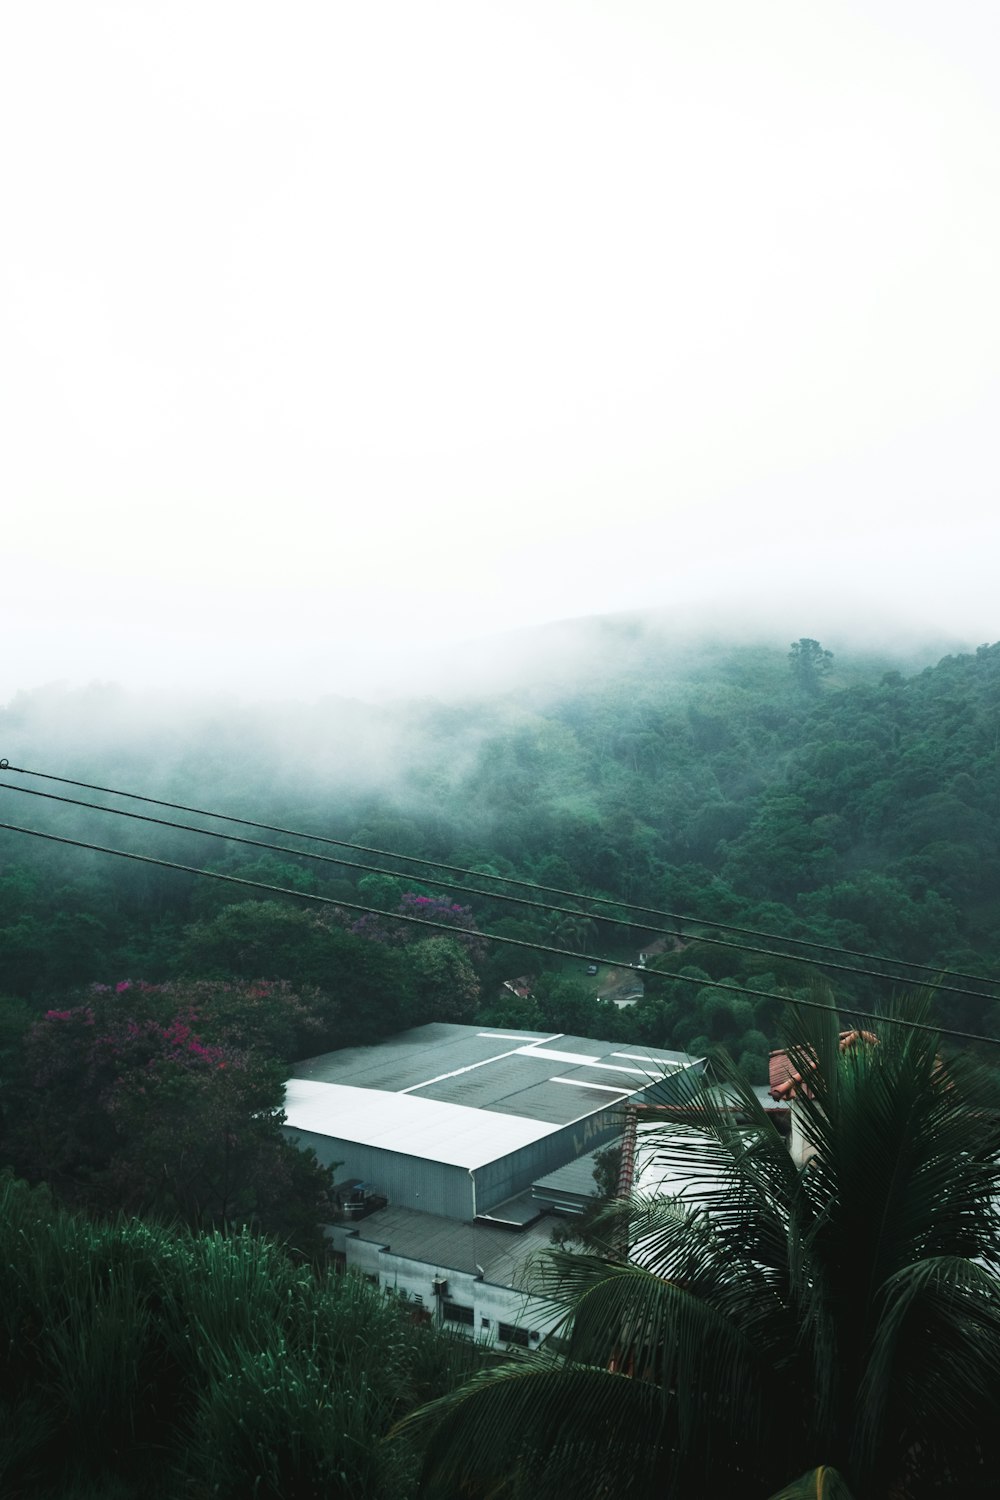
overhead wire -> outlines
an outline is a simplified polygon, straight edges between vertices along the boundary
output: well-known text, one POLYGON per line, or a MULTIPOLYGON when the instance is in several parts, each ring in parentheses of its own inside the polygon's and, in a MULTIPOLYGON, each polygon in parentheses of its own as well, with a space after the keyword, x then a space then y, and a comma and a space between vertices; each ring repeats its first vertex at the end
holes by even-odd
MULTIPOLYGON (((880 963, 888 963, 936 978, 948 977, 972 983, 992 984, 996 982, 981 976, 833 944, 726 923, 713 919, 668 911, 618 899, 576 892, 490 871, 476 871, 423 857, 366 845, 156 798, 150 796, 12 765, 5 759, 0 759, 0 771, 10 771, 148 804, 330 846, 349 849, 383 858, 401 860, 429 870, 501 882, 519 888, 588 903, 592 906, 609 908, 607 920, 621 920, 614 915, 625 906, 635 913, 690 926, 704 927, 880 963)), ((485 892, 493 899, 501 898, 501 892, 485 892)), ((892 976, 900 982, 911 982, 900 976, 892 976)), ((589 912, 583 914, 601 917, 599 913, 589 912)), ((790 953, 781 957, 795 958, 790 953)), ((708 940, 700 933, 699 940, 708 940)))
MULTIPOLYGON (((392 920, 443 931, 454 937, 464 935, 451 924, 404 914, 391 914, 355 903, 188 865, 0 821, 0 829, 24 834, 60 844, 116 856, 146 864, 342 909, 386 917, 392 920)), ((871 1008, 851 1005, 829 1005, 807 997, 783 995, 776 992, 755 990, 723 981, 713 982, 709 986, 714 990, 733 993, 757 1001, 764 999, 858 1018, 872 1018, 871 1008)), ((518 938, 481 932, 465 932, 469 937, 588 962, 610 962, 599 955, 518 938)), ((879 1022, 965 1041, 1000 1046, 1000 1038, 895 1016, 878 1015, 879 1022)), ((661 976, 674 981, 706 987, 704 978, 679 974, 661 976)), ((647 975, 649 971, 636 964, 612 961, 616 968, 647 975)))
MULTIPOLYGON (((226 841, 348 868, 406 878, 405 873, 337 857, 247 838, 234 834, 155 817, 125 809, 111 807, 0 781, 0 788, 47 800, 226 841)), ((838 963, 830 959, 816 959, 700 935, 698 941, 744 953, 787 961, 808 964, 842 973, 897 983, 907 983, 905 977, 838 963)), ((588 913, 519 896, 487 891, 440 879, 436 882, 442 889, 525 905, 531 909, 574 917, 590 917, 588 913)), ((940 992, 968 998, 994 1000, 995 996, 946 984, 940 974, 934 986, 940 992)), ((650 925, 618 918, 615 925, 647 933, 651 931, 650 925)), ((667 928, 651 929, 661 935, 677 938, 683 935, 667 928)), ((976 980, 987 985, 987 980, 976 980)))
MULTIPOLYGON (((944 982, 950 978, 995 988, 998 981, 910 961, 731 925, 546 886, 514 877, 501 876, 266 823, 16 766, 0 759, 0 770, 10 771, 215 820, 390 859, 400 859, 428 869, 499 881, 542 894, 564 896, 579 902, 629 911, 694 927, 704 926, 783 943, 792 943, 822 952, 860 958, 926 975, 937 991, 980 1000, 994 1000, 998 997, 944 982)), ((404 872, 272 844, 87 802, 0 782, 0 787, 70 804, 296 856, 405 879, 414 877, 404 872)), ((694 935, 699 942, 757 956, 813 965, 840 973, 900 984, 915 983, 911 975, 872 970, 854 965, 728 941, 699 932, 694 935)), ((636 931, 651 932, 651 925, 621 917, 564 907, 502 892, 450 882, 436 875, 436 882, 443 888, 490 899, 509 901, 571 917, 596 917, 636 931)), ((693 935, 661 927, 652 929, 659 935, 677 938, 693 935)))

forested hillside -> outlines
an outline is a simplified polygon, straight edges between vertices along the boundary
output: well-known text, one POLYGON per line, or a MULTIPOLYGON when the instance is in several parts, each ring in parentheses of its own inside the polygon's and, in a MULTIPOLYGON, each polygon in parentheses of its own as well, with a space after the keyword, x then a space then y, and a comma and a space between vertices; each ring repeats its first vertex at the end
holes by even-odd
MULTIPOLYGON (((301 840, 233 825, 225 831, 288 849, 277 852, 23 795, 28 788, 199 826, 202 818, 6 772, 2 820, 328 898, 325 907, 3 831, 0 922, 1 988, 22 1001, 21 1018, 90 983, 229 978, 283 980, 324 991, 324 1044, 361 1040, 418 1020, 479 1018, 622 1034, 669 1046, 727 1044, 759 1073, 774 1027, 775 1004, 712 988, 713 982, 780 994, 827 976, 837 993, 874 1003, 886 984, 779 956, 793 937, 991 978, 1000 975, 1000 644, 914 671, 888 659, 828 653, 815 641, 784 648, 713 645, 682 649, 632 621, 598 621, 525 690, 376 707, 340 700, 255 710, 233 703, 207 708, 134 701, 112 688, 23 694, 0 715, 0 753, 19 766, 479 872, 464 878, 333 845, 311 846, 331 863, 300 858, 301 840), (417 897, 463 908, 465 929, 625 961, 677 923, 649 909, 687 916, 652 968, 686 972, 678 982, 646 973, 644 1001, 624 1014, 597 1000, 608 974, 552 955, 363 918, 352 906, 416 912, 417 897), (540 897, 563 912, 501 900, 496 875, 532 881, 570 895, 540 897), (533 998, 501 997, 501 981, 516 974, 532 979, 533 998), (758 939, 698 926, 701 919, 774 935, 758 939)), ((1000 1032, 996 1002, 943 993, 938 1013, 964 1028, 1000 1032)))
POLYGON ((547 1030, 730 1055, 745 1080, 762 1083, 789 995, 878 1009, 894 992, 950 971, 930 1004, 941 1023, 1000 1036, 1000 644, 921 666, 831 652, 806 638, 788 648, 669 645, 639 622, 596 622, 554 661, 542 651, 529 688, 377 707, 337 700, 267 709, 138 701, 110 687, 25 693, 0 714, 3 822, 79 841, 73 845, 0 830, 0 1164, 39 1188, 4 1187, 24 1236, 8 1320, 11 1349, 27 1350, 29 1385, 20 1387, 17 1357, 0 1376, 0 1474, 16 1493, 63 1494, 67 1474, 47 1458, 54 1411, 82 1435, 72 1477, 111 1497, 151 1484, 152 1444, 169 1444, 162 1494, 188 1484, 185 1453, 196 1454, 217 1493, 287 1494, 293 1472, 311 1495, 333 1466, 350 1493, 407 1493, 414 1455, 380 1445, 388 1424, 419 1397, 451 1387, 454 1355, 367 1294, 298 1273, 236 1231, 274 1236, 297 1262, 322 1266, 332 1175, 282 1137, 282 1084, 289 1061, 435 1019, 547 1030), (177 1329, 201 1324, 189 1305, 203 1262, 223 1277, 258 1278, 263 1298, 289 1297, 311 1328, 365 1325, 365 1343, 392 1342, 347 1458, 331 1433, 345 1422, 323 1333, 315 1348, 304 1324, 272 1319, 256 1364, 209 1330, 198 1360, 177 1329), (29 1311, 68 1275, 77 1311, 52 1334, 29 1311), (275 1437, 275 1413, 304 1411, 322 1386, 324 1422, 302 1427, 288 1452, 275 1437), (96 843, 165 862, 145 863, 82 847, 96 843), (57 778, 184 805, 160 807, 57 778), (167 867, 171 862, 236 878, 235 884, 167 867), (105 1287, 93 1257, 122 1269, 105 1287), (218 823, 193 808, 265 824, 218 823))

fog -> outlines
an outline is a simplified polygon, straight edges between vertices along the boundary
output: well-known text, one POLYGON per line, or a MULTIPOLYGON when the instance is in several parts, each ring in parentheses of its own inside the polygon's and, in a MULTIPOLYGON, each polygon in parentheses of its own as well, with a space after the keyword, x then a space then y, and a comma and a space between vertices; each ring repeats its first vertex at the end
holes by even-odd
MULTIPOLYGON (((533 795, 543 796, 545 777, 554 778, 551 794, 571 801, 581 787, 558 779, 579 757, 572 725, 596 715, 613 739, 643 730, 650 715, 676 716, 689 732, 685 716, 692 705, 726 719, 746 692, 780 700, 790 685, 788 642, 748 628, 743 616, 711 613, 629 612, 531 627, 474 645, 444 651, 441 659, 377 694, 371 681, 367 695, 248 697, 193 687, 181 692, 97 682, 81 687, 65 681, 17 693, 0 710, 0 754, 14 769, 3 774, 5 820, 56 828, 64 815, 54 803, 10 792, 47 792, 90 800, 87 792, 49 784, 48 774, 237 814, 263 816, 290 803, 336 821, 348 807, 391 800, 400 814, 426 820, 459 815, 471 826, 477 822, 475 787, 483 777, 491 784, 512 745, 530 746, 535 765, 533 795)), ((882 632, 870 621, 859 634, 824 635, 823 646, 834 651, 833 687, 876 682, 888 670, 912 674, 964 649, 964 642, 904 633, 894 620, 882 632)), ((112 818, 100 834, 121 832, 112 818)), ((398 847, 407 841, 397 828, 392 836, 398 847)), ((775 748, 773 770, 785 752, 775 748)))
MULTIPOLYGON (((538 666, 535 626, 650 610, 673 632, 926 651, 997 640, 998 451, 994 436, 1000 346, 997 25, 993 8, 960 0, 948 8, 881 0, 827 7, 775 0, 648 4, 641 0, 436 0, 368 6, 205 3, 159 7, 54 0, 47 7, 7 6, 0 22, 0 121, 6 141, 0 330, 4 587, 0 702, 50 681, 260 701, 455 693, 509 680, 538 666)), ((565 633, 547 637, 544 671, 583 660, 565 633)))

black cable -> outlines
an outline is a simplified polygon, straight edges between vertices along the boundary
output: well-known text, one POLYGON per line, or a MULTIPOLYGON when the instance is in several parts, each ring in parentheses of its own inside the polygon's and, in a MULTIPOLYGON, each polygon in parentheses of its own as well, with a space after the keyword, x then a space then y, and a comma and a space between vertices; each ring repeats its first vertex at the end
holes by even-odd
MULTIPOLYGON (((388 914, 375 908, 190 866, 145 855, 1 822, 0 828, 82 849, 109 854, 147 864, 313 902, 385 918, 388 914)), ((821 1010, 832 1014, 866 1018, 872 1017, 871 1008, 826 1005, 818 1001, 766 991, 756 991, 719 981, 709 987, 757 1000, 766 999, 821 1010)), ((488 941, 590 962, 605 964, 641 974, 649 973, 637 965, 612 961, 597 955, 489 933, 475 932, 466 935, 488 941)), ((1000 1046, 1000 1038, 977 1034, 897 1017, 878 1015, 879 1022, 968 1041, 1000 1046)), ((446 923, 394 913, 390 919, 445 932, 452 937, 461 936, 464 931, 446 923)), ((706 988, 704 979, 677 974, 666 978, 706 988)))
MULTIPOLYGON (((335 857, 273 844, 116 808, 109 807, 0 781, 0 787, 23 794, 156 825, 194 833, 248 846, 354 869, 406 878, 405 873, 335 857)), ((738 952, 796 963, 806 963, 847 975, 872 978, 899 984, 912 982, 903 976, 842 964, 830 959, 812 959, 802 954, 792 954, 699 934, 697 941, 738 952)), ((488 899, 515 902, 535 910, 575 917, 589 917, 589 913, 505 893, 485 891, 480 888, 464 886, 439 878, 436 883, 442 888, 466 895, 482 896, 488 899)), ((936 974, 934 987, 937 992, 982 1000, 995 1001, 996 996, 943 983, 941 971, 928 971, 936 974)), ((617 918, 617 926, 649 933, 650 925, 617 918)), ((680 937, 681 933, 662 928, 652 928, 654 932, 667 937, 680 937)), ((224 818, 227 815, 204 813, 204 816, 224 818)), ((231 820, 255 826, 250 820, 231 820)), ((319 838, 315 835, 296 835, 305 838, 319 838)), ((154 804, 156 799, 141 798, 154 804)), ((893 964, 893 959, 881 960, 893 964)), ((120 793, 129 797, 137 794, 120 793)), ((990 984, 986 979, 978 983, 990 984)))
MULTIPOLYGON (((807 939, 791 937, 637 905, 546 886, 516 877, 493 875, 423 858, 385 850, 186 805, 38 771, 13 766, 5 759, 0 759, 0 769, 33 776, 80 788, 257 829, 391 859, 399 859, 431 870, 498 881, 524 889, 620 910, 623 906, 635 913, 697 927, 709 926, 715 929, 886 964, 929 975, 936 988, 942 988, 939 981, 945 977, 964 980, 971 983, 995 986, 998 981, 903 959, 897 959, 807 939)), ((798 955, 751 948, 698 934, 698 941, 793 961, 807 961, 798 955)), ((904 984, 916 982, 904 975, 875 973, 829 962, 821 966, 904 984)), ((617 916, 610 915, 604 919, 645 931, 650 931, 648 924, 631 923, 617 916)), ((949 988, 949 992, 991 1001, 996 996, 949 988)), ((490 899, 519 899, 498 891, 476 891, 490 899)), ((573 916, 601 916, 591 912, 552 907, 573 916)), ((359 865, 354 867, 400 876, 401 872, 359 865)), ((685 934, 658 928, 658 932, 671 936, 681 936, 685 934)), ((287 851, 312 858, 307 851, 287 851)), ((438 883, 444 885, 439 876, 434 876, 438 883)), ((543 908, 542 903, 526 902, 543 908)), ((194 830, 207 833, 211 830, 194 830)))

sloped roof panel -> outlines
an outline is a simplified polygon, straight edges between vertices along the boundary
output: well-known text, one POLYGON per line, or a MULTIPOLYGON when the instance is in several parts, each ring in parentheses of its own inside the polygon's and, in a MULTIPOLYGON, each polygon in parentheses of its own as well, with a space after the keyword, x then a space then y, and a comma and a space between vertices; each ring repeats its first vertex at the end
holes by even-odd
POLYGON ((286 1086, 285 1112, 289 1128, 348 1141, 473 1170, 552 1134, 557 1124, 400 1093, 387 1093, 367 1088, 292 1078, 286 1086))

